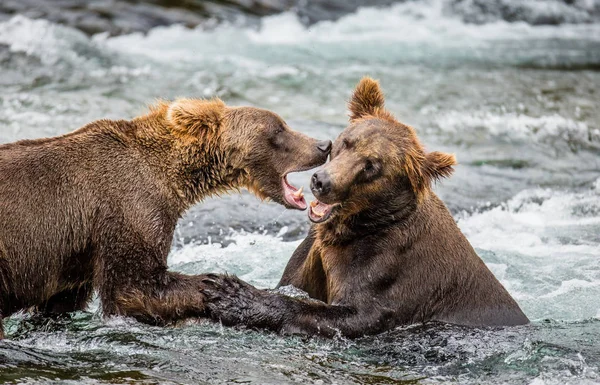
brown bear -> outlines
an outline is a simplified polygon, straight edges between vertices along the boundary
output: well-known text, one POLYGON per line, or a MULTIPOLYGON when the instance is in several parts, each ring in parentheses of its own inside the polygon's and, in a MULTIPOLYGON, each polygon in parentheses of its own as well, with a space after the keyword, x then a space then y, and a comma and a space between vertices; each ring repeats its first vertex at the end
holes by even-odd
POLYGON ((238 324, 266 328, 285 333, 332 336, 337 333, 350 337, 379 333, 400 325, 432 321, 474 326, 515 325, 525 324, 529 321, 517 304, 480 259, 459 229, 447 208, 431 189, 432 181, 451 175, 456 161, 453 155, 436 152, 426 153, 413 128, 397 121, 384 107, 384 98, 377 82, 365 77, 358 85, 349 103, 350 124, 334 143, 330 162, 312 176, 311 189, 318 200, 311 203, 309 218, 314 223, 307 237, 296 250, 285 270, 279 286, 292 285, 307 292, 313 300, 293 298, 276 293, 259 290, 231 276, 210 275, 204 280, 207 285, 203 290, 207 297, 207 306, 212 317, 228 325, 238 324))
POLYGON ((318 141, 290 129, 278 115, 266 110, 249 107, 229 107, 219 100, 180 99, 172 103, 160 102, 146 115, 127 121, 98 120, 64 136, 34 140, 26 140, 0 146, 0 337, 2 337, 1 319, 21 309, 32 307, 49 314, 74 311, 85 307, 93 291, 98 290, 104 315, 126 315, 152 324, 163 324, 186 317, 202 315, 204 311, 201 276, 189 276, 167 271, 167 257, 178 218, 192 205, 208 196, 245 187, 262 199, 268 198, 289 208, 304 210, 307 206, 302 192, 287 182, 287 173, 313 168, 325 162, 332 146, 330 141, 318 141))

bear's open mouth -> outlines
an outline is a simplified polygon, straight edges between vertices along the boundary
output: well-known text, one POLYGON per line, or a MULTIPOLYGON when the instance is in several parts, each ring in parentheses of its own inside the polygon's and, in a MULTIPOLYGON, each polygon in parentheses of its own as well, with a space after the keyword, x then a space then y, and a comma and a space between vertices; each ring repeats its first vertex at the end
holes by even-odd
POLYGON ((287 173, 282 179, 282 184, 284 192, 284 198, 287 203, 293 208, 300 210, 304 210, 308 207, 304 197, 303 190, 303 186, 299 189, 289 183, 287 179, 287 173))
POLYGON ((338 204, 327 204, 320 201, 316 199, 310 203, 310 208, 308 214, 310 220, 314 223, 321 223, 326 221, 330 217, 333 210, 338 204))

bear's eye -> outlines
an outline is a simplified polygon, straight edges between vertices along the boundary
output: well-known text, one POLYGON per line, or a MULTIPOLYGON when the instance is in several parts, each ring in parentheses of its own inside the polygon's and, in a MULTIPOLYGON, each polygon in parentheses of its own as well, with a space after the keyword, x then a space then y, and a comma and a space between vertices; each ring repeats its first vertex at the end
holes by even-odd
POLYGON ((278 126, 275 130, 275 134, 279 134, 283 132, 284 131, 284 127, 282 126, 278 126))
POLYGON ((361 183, 365 183, 370 182, 378 178, 381 172, 381 166, 377 160, 369 160, 371 159, 365 161, 362 171, 358 173, 357 178, 357 182, 361 183))

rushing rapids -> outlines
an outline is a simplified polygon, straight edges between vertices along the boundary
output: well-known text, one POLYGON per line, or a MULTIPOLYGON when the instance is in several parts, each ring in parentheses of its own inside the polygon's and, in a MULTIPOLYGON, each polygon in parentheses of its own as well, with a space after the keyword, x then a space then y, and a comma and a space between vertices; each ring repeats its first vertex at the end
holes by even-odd
MULTIPOLYGON (((22 314, 4 320, 8 339, 0 343, 0 382, 43 383, 66 381, 81 383, 225 383, 229 382, 280 383, 442 383, 591 384, 600 382, 600 264, 600 114, 597 104, 600 81, 600 25, 594 23, 597 10, 592 3, 547 1, 548 7, 536 7, 525 1, 504 1, 505 8, 484 9, 480 2, 429 0, 399 3, 386 8, 363 8, 334 20, 307 24, 296 11, 267 16, 250 23, 223 23, 207 29, 172 25, 119 36, 89 35, 71 27, 16 14, 0 22, 0 143, 65 133, 97 118, 132 118, 157 98, 220 96, 230 104, 258 105, 279 112, 293 128, 316 137, 333 139, 346 125, 345 101, 354 85, 365 73, 382 80, 389 110, 417 129, 424 142, 436 149, 456 153, 459 163, 454 176, 436 187, 469 240, 533 322, 529 327, 483 330, 432 324, 402 328, 379 336, 354 340, 309 340, 227 328, 206 321, 192 322, 173 328, 149 327, 121 317, 103 320, 95 301, 87 311, 52 321, 22 314), (552 23, 539 22, 558 15, 564 18, 552 23), (507 9, 526 9, 515 17, 507 9)), ((292 253, 310 226, 306 212, 292 211, 245 194, 210 199, 194 208, 179 224, 169 259, 171 269, 187 273, 230 272, 260 287, 274 287, 292 253)), ((313 200, 308 188, 310 172, 289 174, 290 198, 313 200)))

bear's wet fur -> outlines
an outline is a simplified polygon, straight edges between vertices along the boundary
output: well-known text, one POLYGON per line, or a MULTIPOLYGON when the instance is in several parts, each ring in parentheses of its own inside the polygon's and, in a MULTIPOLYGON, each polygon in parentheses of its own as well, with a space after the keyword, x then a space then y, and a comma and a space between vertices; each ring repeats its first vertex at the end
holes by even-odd
POLYGON ((189 207, 208 196, 246 188, 262 199, 269 198, 289 208, 304 209, 306 205, 301 193, 287 182, 286 173, 313 168, 325 162, 332 142, 316 140, 291 130, 279 116, 269 111, 251 107, 228 107, 221 100, 180 99, 173 102, 158 102, 147 115, 130 120, 99 120, 63 136, 0 145, 0 339, 2 335, 2 318, 22 309, 33 308, 48 314, 67 312, 84 309, 94 291, 99 293, 104 315, 125 315, 153 324, 166 324, 186 317, 203 315, 205 310, 201 276, 190 276, 167 271, 167 257, 177 221, 189 207))
POLYGON ((400 325, 436 321, 472 326, 503 326, 527 324, 528 320, 515 301, 481 260, 458 227, 446 206, 431 189, 432 181, 450 176, 456 162, 453 155, 437 152, 426 152, 412 127, 399 122, 385 109, 383 94, 377 81, 365 77, 357 86, 349 103, 350 124, 336 140, 332 148, 331 161, 313 175, 311 188, 317 200, 310 205, 309 217, 314 223, 307 237, 295 251, 278 286, 292 285, 307 292, 313 300, 295 299, 271 292, 261 291, 232 276, 211 275, 206 278, 207 305, 212 317, 228 325, 238 324, 269 329, 285 333, 332 336, 338 333, 350 337, 379 333, 400 325))

